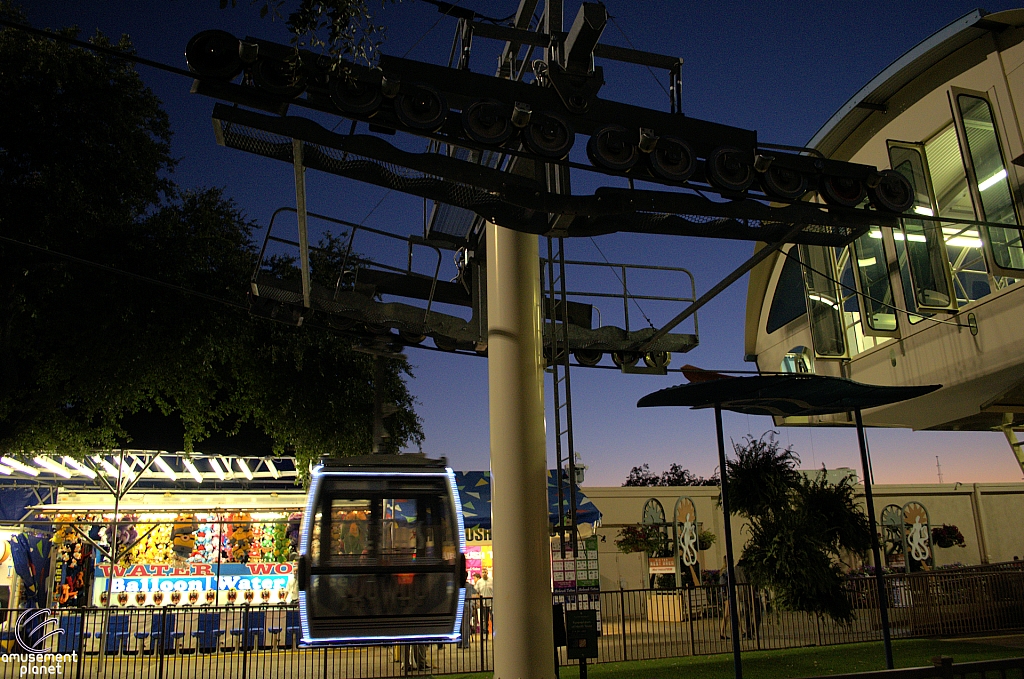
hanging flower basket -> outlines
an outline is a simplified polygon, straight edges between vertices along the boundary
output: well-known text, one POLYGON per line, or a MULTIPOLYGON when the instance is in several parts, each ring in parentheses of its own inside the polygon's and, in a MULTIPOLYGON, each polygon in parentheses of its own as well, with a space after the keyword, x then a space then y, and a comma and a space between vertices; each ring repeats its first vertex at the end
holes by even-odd
POLYGON ((959 530, 957 526, 944 524, 940 527, 936 527, 932 529, 932 541, 934 545, 940 548, 950 548, 954 546, 965 547, 965 538, 959 530))
POLYGON ((698 550, 703 551, 710 549, 712 545, 716 542, 717 536, 710 531, 705 530, 698 533, 698 550))

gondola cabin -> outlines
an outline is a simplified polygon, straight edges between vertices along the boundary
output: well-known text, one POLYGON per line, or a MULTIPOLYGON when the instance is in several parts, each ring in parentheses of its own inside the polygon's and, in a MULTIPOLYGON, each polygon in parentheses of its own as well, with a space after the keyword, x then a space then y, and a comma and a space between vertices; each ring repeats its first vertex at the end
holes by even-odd
MULTIPOLYGON (((941 384, 943 388, 920 398, 864 412, 867 425, 928 430, 1005 431, 1023 468, 1024 454, 1013 431, 1024 428, 1024 144, 1020 115, 1024 108, 1024 9, 987 14, 979 9, 959 19, 906 53, 858 92, 807 144, 825 157, 870 164, 902 173, 915 188, 915 203, 909 215, 892 226, 874 227, 846 247, 786 246, 751 272, 747 300, 745 354, 763 372, 808 372, 891 386, 941 384)), ((852 425, 849 414, 777 419, 777 425, 852 425)))
POLYGON ((302 643, 352 645, 406 642, 450 642, 459 640, 463 607, 466 594, 465 537, 459 496, 453 471, 440 461, 414 455, 377 455, 326 459, 313 469, 306 511, 302 522, 298 573, 302 643))

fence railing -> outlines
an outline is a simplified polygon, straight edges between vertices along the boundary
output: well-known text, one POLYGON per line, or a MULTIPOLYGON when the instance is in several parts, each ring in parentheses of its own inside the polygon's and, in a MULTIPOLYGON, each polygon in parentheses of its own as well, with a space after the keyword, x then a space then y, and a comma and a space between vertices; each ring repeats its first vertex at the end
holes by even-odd
MULTIPOLYGON (((481 604, 490 608, 490 600, 472 599, 465 617, 464 640, 457 644, 345 648, 299 648, 298 611, 292 606, 65 609, 52 611, 53 622, 32 634, 42 617, 25 624, 25 611, 0 611, 0 679, 44 674, 69 678, 166 679, 201 677, 224 679, 379 677, 488 671, 492 669, 492 637, 481 604), (17 628, 26 644, 35 648, 25 649, 14 636, 17 628), (60 629, 59 633, 40 640, 41 634, 60 629), (41 651, 52 655, 29 655, 41 651)), ((599 594, 600 634, 597 663, 730 652, 732 625, 723 621, 724 588, 717 586, 671 590, 614 590, 599 594)), ((1024 571, 1006 570, 936 572, 885 576, 892 635, 897 638, 966 634, 1024 629, 1024 571)), ((777 610, 769 593, 739 584, 738 629, 744 651, 881 640, 874 578, 852 578, 846 587, 854 607, 854 618, 845 625, 804 613, 777 610)), ((562 596, 566 610, 575 606, 570 597, 562 596)), ((566 664, 564 648, 559 662, 566 664)))

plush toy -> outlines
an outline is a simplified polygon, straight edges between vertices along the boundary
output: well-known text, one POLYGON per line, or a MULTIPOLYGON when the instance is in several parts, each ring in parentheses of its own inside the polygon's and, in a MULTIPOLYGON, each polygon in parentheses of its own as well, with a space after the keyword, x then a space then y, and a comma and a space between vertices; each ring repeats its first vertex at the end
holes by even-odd
POLYGON ((173 547, 172 547, 174 555, 184 559, 190 557, 194 552, 196 545, 196 537, 194 533, 199 527, 195 516, 191 514, 179 515, 175 520, 172 533, 173 547))

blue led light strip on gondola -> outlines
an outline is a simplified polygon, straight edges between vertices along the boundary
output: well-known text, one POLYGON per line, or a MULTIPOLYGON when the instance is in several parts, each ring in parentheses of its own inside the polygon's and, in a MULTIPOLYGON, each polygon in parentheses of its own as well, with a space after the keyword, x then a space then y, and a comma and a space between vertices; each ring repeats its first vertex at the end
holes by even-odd
MULTIPOLYGON (((309 556, 307 546, 310 542, 315 503, 318 498, 320 486, 325 476, 347 476, 432 477, 444 476, 448 480, 451 500, 456 516, 458 532, 458 554, 465 554, 466 548, 464 519, 461 502, 454 471, 448 466, 444 472, 388 472, 381 474, 363 471, 323 471, 324 465, 319 463, 312 470, 308 499, 300 530, 300 558, 309 556)), ((378 636, 338 637, 312 637, 309 623, 307 593, 300 588, 299 594, 301 641, 303 645, 339 644, 366 645, 402 642, 459 642, 467 592, 464 585, 459 590, 457 608, 452 632, 443 634, 417 634, 378 636)))

